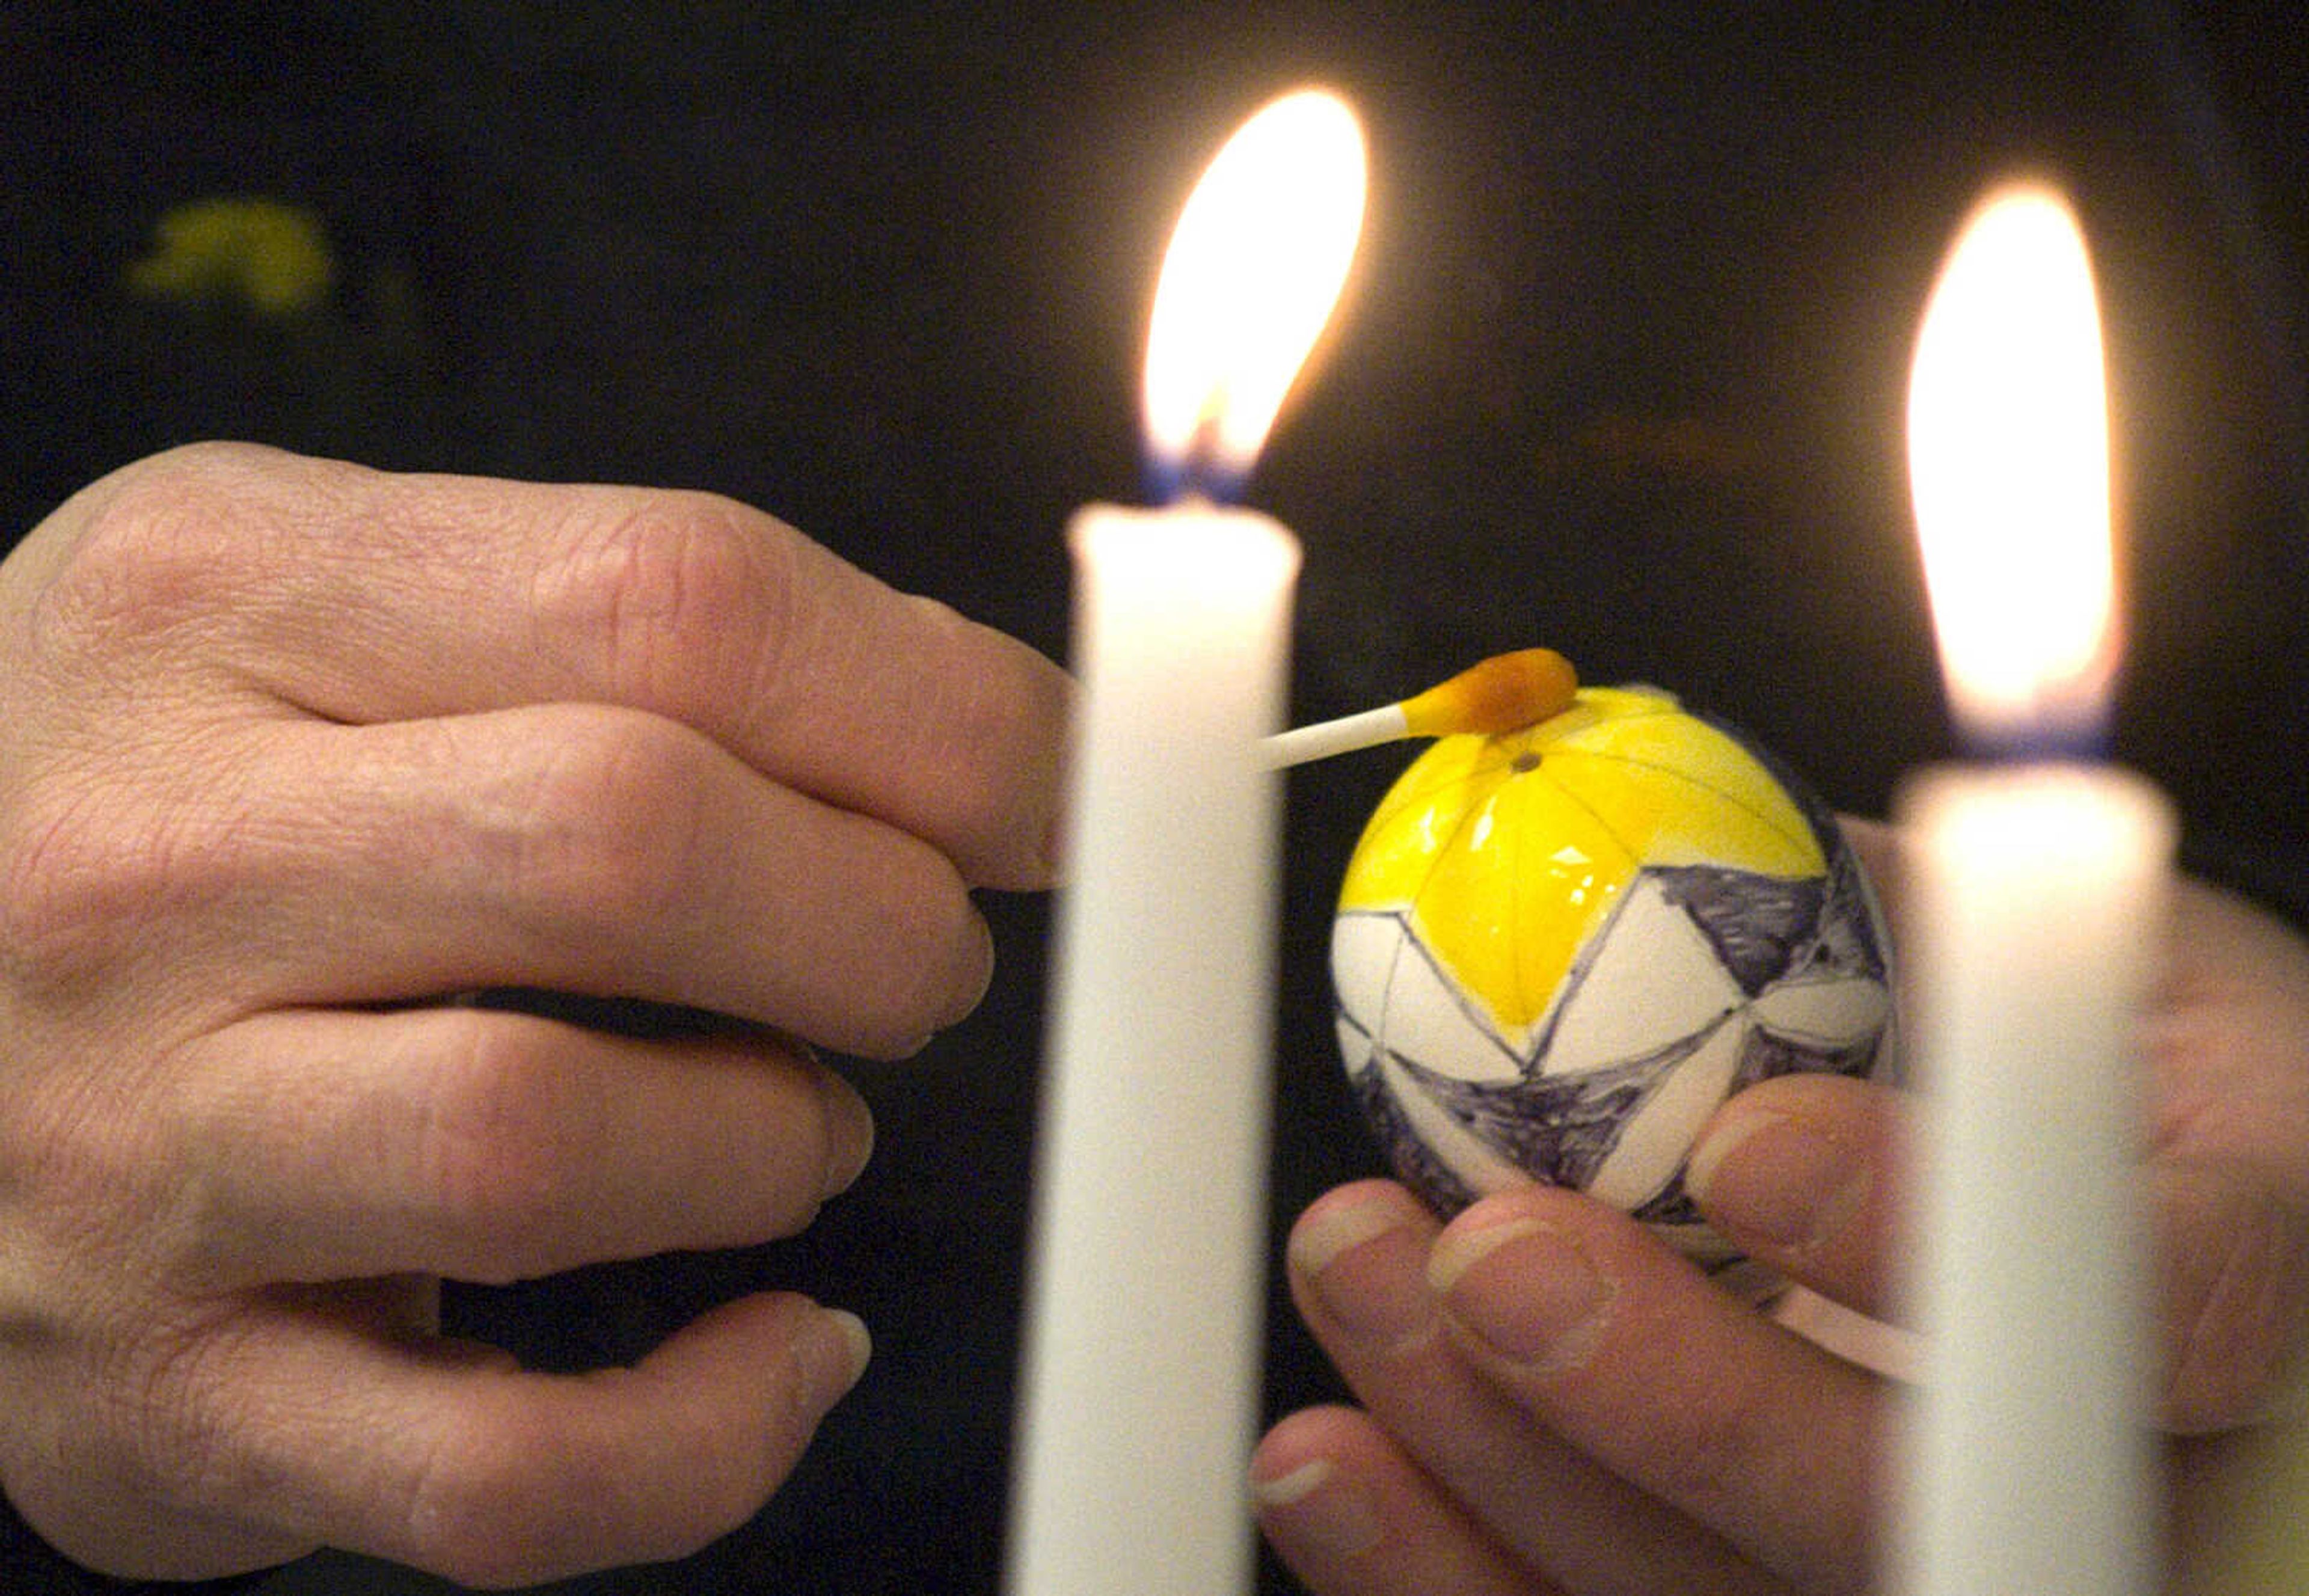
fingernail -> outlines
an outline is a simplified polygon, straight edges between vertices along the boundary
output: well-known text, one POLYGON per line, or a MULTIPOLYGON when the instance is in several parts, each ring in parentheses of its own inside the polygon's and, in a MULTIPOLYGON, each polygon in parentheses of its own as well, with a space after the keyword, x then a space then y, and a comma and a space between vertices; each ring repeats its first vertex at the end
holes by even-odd
POLYGON ((991 930, 983 916, 973 910, 969 919, 975 931, 974 945, 966 956, 956 983, 957 1002, 940 1020, 938 1029, 956 1023, 975 1011, 990 988, 994 976, 996 950, 991 930))
POLYGON ((821 1200, 832 1198, 850 1189, 869 1161, 875 1137, 874 1123, 869 1107, 851 1084, 831 1071, 822 1071, 818 1078, 826 1106, 825 1120, 827 1146, 826 1163, 821 1188, 821 1200))
POLYGON ((1383 1193, 1360 1201, 1334 1203, 1315 1209, 1293 1228, 1286 1249, 1289 1266, 1308 1284, 1326 1317, 1339 1330, 1361 1341, 1391 1348, 1433 1329, 1434 1318, 1423 1276, 1424 1241, 1419 1217, 1405 1200, 1383 1193))
POLYGON ((1256 1507, 1273 1531, 1295 1547, 1337 1557, 1353 1557, 1372 1549, 1383 1538, 1384 1531, 1375 1503, 1367 1491, 1340 1475, 1330 1460, 1318 1457, 1270 1479, 1252 1479, 1252 1493, 1256 1507))
POLYGON ((1559 1229, 1536 1219, 1512 1219, 1474 1228, 1447 1228, 1432 1253, 1429 1278, 1454 1323, 1500 1357, 1546 1374, 1580 1364, 1598 1343, 1614 1289, 1587 1253, 1559 1229))
POLYGON ((1695 1149, 1686 1170, 1686 1188, 1718 1226, 1750 1242, 1762 1242, 1790 1252, 1804 1252, 1836 1236, 1852 1219, 1866 1197, 1872 1174, 1857 1150, 1794 1117, 1772 1110, 1734 1110, 1695 1149))
POLYGON ((821 1333, 815 1339, 808 1360, 812 1387, 825 1408, 829 1408, 855 1386, 871 1359, 872 1343, 869 1331, 858 1315, 843 1309, 821 1308, 821 1333))

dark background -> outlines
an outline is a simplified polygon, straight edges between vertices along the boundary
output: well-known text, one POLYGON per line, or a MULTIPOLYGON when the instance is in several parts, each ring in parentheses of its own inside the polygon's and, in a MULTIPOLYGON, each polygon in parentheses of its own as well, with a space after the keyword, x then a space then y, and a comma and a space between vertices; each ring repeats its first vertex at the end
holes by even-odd
MULTIPOLYGON (((2133 616, 2117 750, 2172 789, 2188 815, 2192 859, 2277 898, 2302 890, 2309 641, 2303 248, 2309 244, 2308 43, 2289 4, 1201 5, 338 4, 68 5, 33 0, 0 13, 0 548, 93 476, 169 443, 234 436, 393 467, 705 487, 771 508, 897 585, 929 592, 1064 656, 1063 521, 1077 503, 1137 495, 1134 387, 1150 282, 1177 205, 1224 134, 1267 96, 1311 77, 1345 90, 1364 113, 1375 164, 1371 223, 1340 324, 1249 490, 1306 541, 1294 702, 1304 718, 1386 702, 1489 652, 1545 642, 1598 680, 1653 680, 1749 726, 1841 807, 1881 812, 1900 771, 1948 748, 1907 516, 1899 410, 1916 314, 1950 232, 1987 178, 2025 164, 2068 185, 2095 245, 2114 384, 2133 616), (326 303, 295 317, 129 293, 123 278, 169 206, 217 194, 270 195, 319 216, 342 266, 326 303)), ((787 1490, 748 1530, 682 1566, 575 1581, 570 1591, 981 1592, 996 1587, 1046 918, 1041 902, 992 900, 1005 968, 982 1013, 906 1066, 859 1068, 882 1127, 875 1169, 799 1242, 456 1296, 457 1323, 556 1367, 630 1357, 710 1300, 785 1283, 860 1311, 878 1333, 878 1360, 787 1490)), ((1332 1060, 1323 959, 1330 891, 1362 816, 1403 758, 1378 752, 1293 776, 1275 1192, 1277 1226, 1327 1184, 1374 1169, 1332 1060)), ((1268 1347, 1274 1410, 1333 1393, 1319 1361, 1278 1301, 1268 1347)), ((331 1557, 268 1577, 266 1593, 446 1589, 331 1557)))

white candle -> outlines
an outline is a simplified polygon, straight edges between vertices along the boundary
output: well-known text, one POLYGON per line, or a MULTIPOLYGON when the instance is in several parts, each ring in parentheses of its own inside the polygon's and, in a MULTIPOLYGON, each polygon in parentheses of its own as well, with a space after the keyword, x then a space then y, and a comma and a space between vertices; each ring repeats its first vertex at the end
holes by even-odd
POLYGON ((1907 1589, 1918 1593, 2028 1592, 2032 1596, 2129 1596, 2154 1589, 2157 1554, 2144 1240, 2138 1208, 2137 1017, 2145 996, 2171 817, 2156 791, 2123 772, 2048 765, 2009 770, 1937 771, 1911 786, 1905 805, 1914 872, 1907 944, 1915 1043, 1926 1097, 1919 1328, 1926 1348, 1917 1402, 1916 1560, 1907 1589))
MULTIPOLYGON (((1070 1596, 1125 1587, 1138 1596, 1216 1596, 1247 1587, 1253 1566, 1243 1473, 1254 1434, 1263 1314, 1265 1184, 1280 793, 1261 744, 1281 722, 1297 542, 1271 518, 1195 499, 1162 510, 1091 507, 1074 518, 1076 664, 1081 683, 1042 1110, 1007 1586, 1019 1596, 1070 1596)), ((1183 214, 1158 287, 1146 372, 1150 442, 1168 469, 1203 488, 1245 472, 1343 283, 1362 214, 1362 145, 1351 114, 1329 96, 1292 95, 1260 112, 1222 152, 1183 214)))
POLYGON ((1910 394, 1911 473, 1930 594, 1951 698, 1967 733, 2006 759, 1929 772, 1907 785, 1901 803, 1910 879, 1902 950, 1909 1001, 1907 1048, 1924 1097, 1911 1305, 1924 1350, 1904 1436, 1905 1511, 1897 1531, 1893 1587, 1909 1596, 2139 1596, 2156 1588, 2158 1557, 2151 1399, 2154 1349, 2139 1157, 2144 1127, 2139 1038, 2175 826, 2168 804, 2141 779, 2075 758, 2097 741, 2116 651, 2105 393, 2095 294, 2081 235, 2063 202, 2043 189, 2013 186, 1985 200, 1954 249, 1924 316, 1910 394))
POLYGON ((1244 511, 1143 512, 1094 507, 1073 523, 1084 701, 1068 895, 1064 905, 1038 1173, 1037 1245, 1014 1590, 1079 1593, 1112 1588, 1203 1593, 1240 1588, 1248 1543, 1240 1501, 1254 1413, 1259 1333, 1277 791, 1250 753, 1279 720, 1296 544, 1278 524, 1244 511))

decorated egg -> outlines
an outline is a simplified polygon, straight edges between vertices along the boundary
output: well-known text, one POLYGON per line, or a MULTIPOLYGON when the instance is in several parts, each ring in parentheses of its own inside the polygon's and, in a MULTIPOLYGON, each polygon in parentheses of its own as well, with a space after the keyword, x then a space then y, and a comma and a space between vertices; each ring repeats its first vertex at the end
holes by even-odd
POLYGON ((1331 943, 1339 1043, 1357 1097, 1401 1178, 1447 1216, 1484 1193, 1535 1179, 1587 1192, 1644 1220, 1707 1267, 1735 1262, 1732 1249, 1706 1227, 1682 1184, 1689 1149, 1716 1108, 1746 1084, 1790 1071, 1888 1072, 1894 1053, 1887 939, 1870 884, 1830 814, 1753 743, 1654 689, 1589 689, 1549 719, 1506 734, 1443 736, 1404 772, 1374 811, 1346 868, 1331 943))

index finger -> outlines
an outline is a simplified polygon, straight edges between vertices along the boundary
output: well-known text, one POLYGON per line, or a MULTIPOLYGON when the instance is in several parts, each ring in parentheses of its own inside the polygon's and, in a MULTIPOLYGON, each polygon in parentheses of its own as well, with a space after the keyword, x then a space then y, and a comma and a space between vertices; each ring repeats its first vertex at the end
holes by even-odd
POLYGON ((888 821, 940 847, 974 885, 1026 889, 1048 883, 1068 680, 1033 649, 930 601, 897 593, 771 516, 728 499, 698 492, 392 474, 246 446, 207 445, 141 462, 88 496, 97 549, 132 553, 95 585, 113 615, 142 613, 154 629, 193 610, 204 583, 218 598, 189 634, 210 658, 300 710, 347 723, 406 719, 556 701, 609 703, 670 716, 709 735, 770 777, 831 803, 888 821), (134 605, 123 579, 165 588, 171 603, 134 605))

